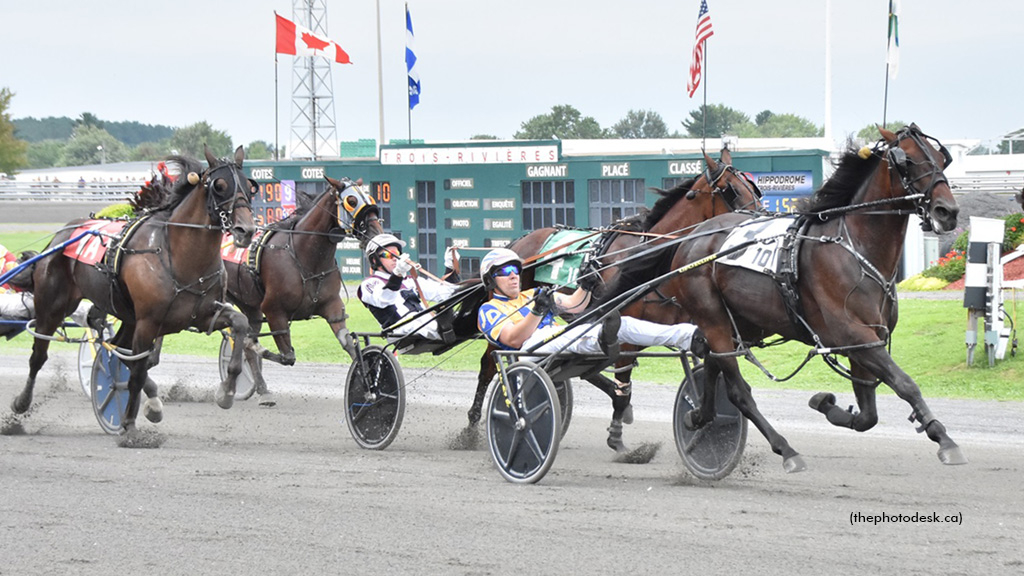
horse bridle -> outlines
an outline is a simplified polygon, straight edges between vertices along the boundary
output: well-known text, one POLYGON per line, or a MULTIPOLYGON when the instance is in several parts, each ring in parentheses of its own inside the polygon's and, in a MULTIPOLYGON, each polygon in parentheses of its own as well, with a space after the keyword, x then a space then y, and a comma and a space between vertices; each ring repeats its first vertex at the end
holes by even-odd
POLYGON ((747 205, 737 206, 739 193, 730 181, 724 187, 718 183, 727 173, 741 179, 749 185, 752 197, 759 200, 763 196, 756 184, 730 164, 719 163, 717 169, 713 171, 707 165, 702 175, 711 188, 712 197, 716 194, 721 195, 723 200, 732 211, 736 211, 744 209, 757 209, 761 206, 751 207, 747 205))
MULTIPOLYGON (((203 180, 203 184, 207 191, 207 209, 212 221, 219 222, 223 231, 228 231, 231 227, 230 218, 239 207, 248 207, 251 212, 250 190, 243 186, 238 175, 240 171, 235 165, 229 162, 208 169, 203 180), (218 178, 217 172, 227 170, 230 174, 230 178, 221 178, 231 183, 228 191, 222 195, 216 189, 215 183, 218 178)), ((256 183, 250 179, 243 179, 252 187, 256 183)))
POLYGON ((887 161, 890 170, 894 168, 901 184, 908 194, 908 200, 913 200, 915 213, 922 219, 922 227, 926 232, 932 229, 930 219, 927 215, 927 207, 931 204, 934 187, 944 183, 948 186, 948 180, 943 171, 951 164, 952 158, 949 150, 936 139, 923 133, 914 123, 900 130, 894 142, 884 142, 884 152, 877 149, 887 161), (911 139, 925 154, 926 160, 919 162, 910 159, 899 145, 903 139, 911 139), (936 148, 943 156, 943 164, 941 168, 929 152, 929 148, 936 148), (915 177, 911 176, 908 164, 916 166, 926 166, 927 170, 923 170, 915 177), (924 189, 919 188, 919 184, 928 177, 930 180, 924 189))
POLYGON ((339 225, 345 233, 370 240, 367 233, 370 223, 379 220, 379 209, 372 197, 364 192, 352 180, 344 179, 340 181, 345 185, 342 189, 335 189, 338 197, 337 219, 339 225), (366 214, 360 222, 360 217, 366 210, 366 214))

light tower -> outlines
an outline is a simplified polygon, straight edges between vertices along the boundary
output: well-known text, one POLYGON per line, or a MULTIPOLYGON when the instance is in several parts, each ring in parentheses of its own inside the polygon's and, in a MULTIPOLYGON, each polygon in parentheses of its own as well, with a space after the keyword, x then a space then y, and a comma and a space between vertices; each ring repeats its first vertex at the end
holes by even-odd
MULTIPOLYGON (((331 63, 327 58, 315 56, 311 57, 297 57, 293 58, 292 95, 292 115, 288 154, 291 158, 306 158, 315 160, 320 158, 340 156, 336 127, 331 63)), ((323 37, 328 37, 326 0, 293 0, 293 21, 323 37)))

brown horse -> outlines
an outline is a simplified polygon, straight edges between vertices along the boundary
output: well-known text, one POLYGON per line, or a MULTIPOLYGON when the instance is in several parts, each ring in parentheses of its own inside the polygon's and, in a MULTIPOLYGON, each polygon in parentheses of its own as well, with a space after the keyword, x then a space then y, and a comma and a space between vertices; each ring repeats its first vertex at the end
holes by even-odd
MULTIPOLYGON (((881 129, 882 139, 872 148, 848 149, 833 175, 801 208, 801 215, 788 217, 789 229, 777 235, 780 244, 754 239, 726 244, 730 231, 755 239, 755 229, 765 224, 747 215, 731 214, 716 217, 697 228, 688 240, 669 254, 671 269, 681 272, 661 285, 661 290, 685 303, 689 317, 705 331, 712 351, 707 360, 701 407, 685 414, 684 423, 692 431, 713 420, 717 377, 721 372, 730 401, 764 434, 774 452, 782 456, 787 473, 805 469, 802 458, 760 413, 735 358, 774 334, 813 346, 835 370, 851 379, 860 412, 840 408, 832 393, 818 393, 809 403, 835 425, 865 432, 878 422, 875 398, 877 383, 884 382, 913 407, 912 417, 938 446, 940 461, 949 464, 966 463, 965 457, 927 406, 916 383, 893 360, 885 348, 897 323, 896 276, 910 213, 919 214, 926 228, 941 233, 954 229, 959 210, 943 171, 951 159, 945 148, 913 124, 895 133, 881 129), (780 267, 765 266, 773 275, 736 265, 748 255, 769 255, 771 251, 780 267), (846 355, 850 365, 847 370, 834 355, 846 355), (713 263, 695 266, 708 257, 713 263)), ((623 272, 619 290, 629 289, 625 279, 643 280, 643 263, 623 272)))
POLYGON ((354 358, 355 350, 346 322, 345 306, 340 296, 341 276, 335 255, 337 243, 346 235, 356 236, 362 248, 374 236, 383 232, 379 216, 379 209, 371 197, 360 190, 359 183, 327 177, 330 187, 310 204, 270 227, 255 243, 253 264, 225 259, 229 300, 240 308, 248 320, 250 332, 246 340, 245 355, 252 372, 261 405, 273 405, 260 366, 260 357, 288 366, 295 364, 295 353, 290 340, 290 323, 294 320, 304 320, 316 315, 325 319, 344 349, 354 358), (273 353, 260 345, 257 338, 265 315, 279 353, 273 353))
MULTIPOLYGON (((223 268, 220 256, 221 231, 228 228, 240 244, 249 242, 255 228, 250 203, 249 182, 242 172, 243 148, 237 148, 233 161, 219 160, 206 151, 207 169, 194 159, 178 156, 169 159, 183 168, 166 205, 126 225, 123 237, 102 237, 103 245, 115 240, 105 258, 89 264, 81 255, 91 249, 83 239, 38 261, 33 275, 37 318, 34 331, 43 336, 35 339, 30 360, 30 372, 24 389, 11 404, 15 413, 25 413, 30 407, 37 374, 47 360, 48 338, 85 297, 93 302, 95 311, 113 315, 123 321, 111 344, 131 350, 131 356, 122 356, 130 371, 129 394, 122 430, 130 441, 137 436, 136 420, 143 388, 149 398, 145 412, 147 418, 157 423, 163 417, 155 383, 148 378, 148 370, 159 361, 157 338, 192 327, 207 333, 230 326, 233 334, 245 334, 248 328, 245 317, 222 302, 224 295, 223 268)), ((226 409, 232 405, 237 375, 241 369, 241 347, 236 348, 227 375, 216 393, 217 404, 226 409)), ((55 247, 72 238, 76 229, 91 222, 83 218, 67 224, 49 244, 55 247)))
MULTIPOLYGON (((617 263, 632 254, 685 236, 697 225, 716 215, 739 210, 761 211, 761 194, 756 185, 733 167, 731 153, 724 148, 719 163, 705 154, 706 169, 698 178, 688 180, 668 191, 654 189, 661 197, 650 211, 618 222, 598 241, 600 253, 593 262, 605 284, 611 282, 618 273, 617 263)), ((631 423, 631 389, 621 388, 613 381, 601 374, 589 380, 612 399, 613 412, 608 441, 610 447, 618 451, 625 449, 621 439, 622 422, 631 423)), ((483 400, 490 381, 496 373, 490 345, 481 358, 479 381, 473 404, 468 413, 470 426, 479 422, 483 400)), ((544 244, 557 229, 549 227, 536 230, 513 242, 509 247, 515 251, 528 263, 537 259, 544 244)), ((665 323, 665 319, 653 306, 645 307, 638 304, 623 310, 624 314, 652 321, 665 323)), ((535 285, 533 268, 525 268, 521 281, 524 290, 535 285)), ((602 292, 599 286, 594 292, 602 292)))

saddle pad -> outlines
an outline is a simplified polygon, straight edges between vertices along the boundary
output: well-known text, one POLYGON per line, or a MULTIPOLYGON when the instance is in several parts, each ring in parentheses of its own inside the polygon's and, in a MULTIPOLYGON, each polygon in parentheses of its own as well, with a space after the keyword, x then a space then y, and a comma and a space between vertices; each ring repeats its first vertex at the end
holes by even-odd
POLYGON ((224 233, 222 237, 221 250, 221 256, 223 261, 238 264, 247 264, 249 255, 249 247, 237 247, 234 243, 233 235, 229 233, 224 233))
POLYGON ((758 240, 758 242, 716 261, 720 264, 741 267, 762 273, 774 273, 778 268, 778 259, 782 241, 788 230, 796 222, 796 217, 766 218, 761 217, 745 222, 732 230, 719 250, 723 251, 752 240, 758 240))
POLYGON ((562 230, 556 232, 549 237, 538 253, 542 254, 556 247, 561 246, 558 250, 547 255, 543 259, 553 258, 563 254, 571 254, 535 268, 535 277, 536 282, 575 287, 580 267, 584 255, 580 249, 589 245, 594 237, 592 232, 584 230, 562 230), (592 239, 584 239, 587 235, 592 239))
POLYGON ((95 265, 102 260, 107 251, 110 237, 118 236, 122 231, 128 222, 123 220, 89 220, 74 230, 70 237, 73 238, 89 231, 97 231, 101 234, 91 234, 80 240, 64 247, 63 254, 86 264, 95 265))

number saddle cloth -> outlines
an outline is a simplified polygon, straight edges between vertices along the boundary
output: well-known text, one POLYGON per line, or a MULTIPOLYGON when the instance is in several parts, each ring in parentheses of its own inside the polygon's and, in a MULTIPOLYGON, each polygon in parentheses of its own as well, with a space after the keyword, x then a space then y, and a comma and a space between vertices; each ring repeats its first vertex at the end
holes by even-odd
POLYGON ((71 238, 87 233, 86 237, 65 246, 63 254, 79 262, 94 266, 112 278, 117 278, 124 255, 136 252, 123 248, 133 235, 150 216, 147 215, 133 220, 115 219, 92 219, 81 224, 71 233, 71 238))
POLYGON ((811 223, 811 219, 795 216, 762 216, 742 223, 732 230, 719 250, 724 251, 749 242, 747 247, 716 260, 716 264, 740 267, 769 276, 774 279, 784 301, 786 312, 794 326, 800 327, 810 336, 809 330, 802 318, 803 312, 797 285, 799 248, 811 223))

